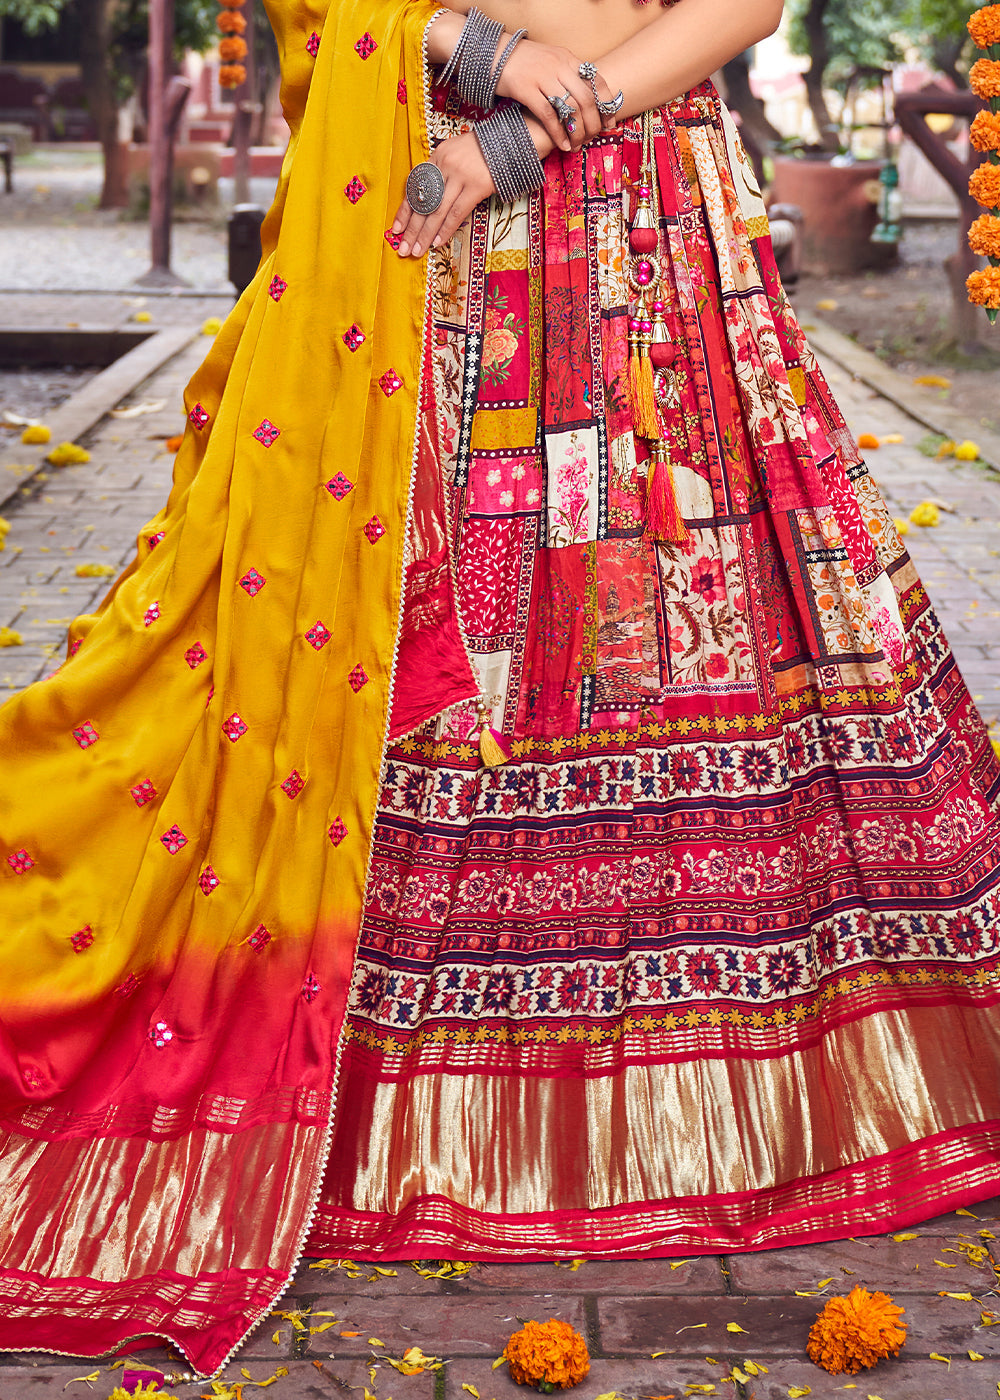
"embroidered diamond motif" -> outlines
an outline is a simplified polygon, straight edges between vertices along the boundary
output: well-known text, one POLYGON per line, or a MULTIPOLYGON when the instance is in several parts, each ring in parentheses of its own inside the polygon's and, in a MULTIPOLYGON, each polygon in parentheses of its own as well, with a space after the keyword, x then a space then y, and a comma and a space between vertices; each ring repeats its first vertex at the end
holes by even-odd
POLYGON ((281 785, 282 789, 290 799, 294 799, 303 789, 304 785, 304 780, 298 771, 293 769, 287 778, 281 785))
POLYGON ((379 384, 386 397, 390 397, 402 387, 402 382, 394 370, 390 368, 379 380, 379 384))
POLYGON ((250 568, 247 572, 239 581, 240 585, 250 597, 254 597, 259 593, 266 583, 266 578, 260 574, 255 568, 250 568))
POLYGON ((184 653, 184 657, 185 661, 192 670, 198 667, 207 657, 207 653, 200 643, 196 643, 184 653))
POLYGON ((174 825, 160 836, 160 840, 170 854, 175 854, 187 844, 187 839, 178 826, 174 825))
POLYGON ((70 941, 75 952, 81 953, 87 949, 94 941, 91 925, 87 925, 72 936, 70 941))
POLYGON ((352 352, 355 352, 361 345, 365 343, 366 338, 360 327, 355 322, 344 334, 342 338, 344 342, 352 352))
POLYGON ((173 1038, 173 1032, 168 1023, 164 1021, 158 1021, 149 1030, 148 1037, 157 1048, 163 1048, 171 1042, 173 1038))
POLYGON ((354 485, 343 473, 338 471, 325 485, 329 493, 338 501, 342 499, 353 489, 354 485))
POLYGON ((328 829, 328 836, 334 848, 339 845, 348 833, 347 829, 342 820, 338 817, 328 829))
POLYGON ((301 990, 301 995, 307 1003, 311 1003, 322 989, 321 985, 312 972, 308 973, 301 990))
POLYGON ((208 864, 201 873, 198 880, 199 886, 203 894, 207 897, 218 887, 220 882, 212 867, 208 864))
POLYGON ((22 848, 7 857, 7 864, 18 874, 25 873, 33 867, 35 862, 25 849, 22 848))
POLYGON ((364 527, 364 531, 370 543, 374 544, 386 534, 385 528, 380 520, 377 516, 373 516, 364 527))
POLYGON ((144 615, 144 623, 147 628, 154 622, 159 619, 160 615, 159 603, 156 601, 149 607, 144 615))
POLYGON ((68 651, 68 656, 71 657, 75 656, 82 643, 82 638, 76 638, 70 643, 68 651))
POLYGON ((397 234, 390 228, 384 232, 384 238, 394 250, 398 250, 401 244, 402 240, 401 234, 397 234))
POLYGON ((210 420, 210 415, 199 401, 194 406, 188 415, 189 420, 197 430, 201 430, 210 420))
POLYGON ((29 1090, 39 1090, 44 1086, 45 1082, 44 1078, 38 1070, 31 1066, 24 1066, 21 1071, 24 1082, 29 1090))
POLYGON ((160 531, 146 537, 146 542, 151 552, 154 549, 162 542, 165 537, 165 531, 160 531))
POLYGON ((369 678, 360 663, 350 672, 349 681, 351 686, 355 693, 359 692, 361 688, 368 683, 369 678))
POLYGON ((275 274, 269 286, 269 294, 275 302, 279 302, 283 294, 287 289, 287 282, 279 276, 275 274))
POLYGON ((265 418, 255 430, 253 436, 268 449, 279 438, 281 430, 265 418))
POLYGON ((318 620, 304 635, 314 649, 318 651, 322 649, 330 640, 332 635, 322 622, 318 620))
POLYGON ((150 780, 144 780, 131 788, 130 793, 138 807, 142 807, 156 798, 157 794, 154 786, 150 780))
POLYGON ((222 726, 223 733, 234 743, 247 732, 248 727, 246 723, 237 712, 233 712, 224 722, 222 726))
POLYGON ((311 56, 315 58, 320 44, 320 35, 314 30, 310 35, 306 43, 307 50, 311 56))
POLYGON ((262 951, 272 939, 272 936, 264 924, 259 924, 247 940, 250 946, 258 953, 262 951))
POLYGON ((90 721, 86 721, 81 725, 72 731, 72 735, 81 748, 85 749, 97 742, 100 736, 93 725, 90 721))
POLYGON ((397 100, 401 105, 405 105, 407 101, 407 90, 405 81, 399 80, 397 87, 397 100))
POLYGON ((130 997, 139 985, 139 980, 130 972, 122 983, 115 990, 115 995, 124 998, 130 997))
POLYGON ((375 52, 378 47, 377 43, 369 32, 366 32, 357 42, 354 47, 356 51, 362 60, 366 60, 375 52))
POLYGON ((366 187, 357 176, 354 175, 343 191, 352 204, 356 204, 366 192, 366 187))
POLYGON ((206 709, 214 697, 215 689, 213 684, 208 693, 206 700, 206 709))

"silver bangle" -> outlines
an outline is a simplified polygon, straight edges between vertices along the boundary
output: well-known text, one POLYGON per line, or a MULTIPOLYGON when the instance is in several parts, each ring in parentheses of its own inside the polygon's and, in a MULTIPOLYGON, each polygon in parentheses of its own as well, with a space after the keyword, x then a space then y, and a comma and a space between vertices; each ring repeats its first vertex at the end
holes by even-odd
POLYGON ((520 106, 513 102, 497 108, 484 120, 475 124, 474 131, 492 178, 498 199, 505 204, 510 204, 546 183, 544 170, 529 132, 520 106))
POLYGON ((614 116, 620 111, 624 103, 624 94, 621 89, 616 96, 608 101, 602 101, 599 96, 596 84, 598 73, 596 66, 590 61, 582 62, 578 69, 579 76, 588 82, 593 93, 598 112, 603 116, 614 116))
POLYGON ((517 45, 527 34, 527 29, 521 28, 514 33, 500 57, 492 74, 490 100, 490 105, 494 104, 499 80, 504 68, 517 45))

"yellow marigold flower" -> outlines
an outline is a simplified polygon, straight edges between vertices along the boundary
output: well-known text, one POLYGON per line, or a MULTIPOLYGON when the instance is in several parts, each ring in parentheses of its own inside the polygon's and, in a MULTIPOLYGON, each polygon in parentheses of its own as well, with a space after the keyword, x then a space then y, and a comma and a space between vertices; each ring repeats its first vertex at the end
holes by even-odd
POLYGON ((139 323, 149 323, 152 319, 151 312, 141 310, 135 312, 132 317, 132 321, 139 323))
POLYGON ((968 237, 970 250, 981 256, 1000 258, 1000 218, 992 214, 982 214, 970 226, 968 237))
POLYGON ((875 435, 868 433, 862 433, 858 438, 858 448, 870 450, 880 448, 880 439, 875 435))
POLYGON ((219 67, 218 78, 220 86, 224 88, 235 88, 240 86, 246 78, 246 68, 241 64, 224 64, 219 67))
POLYGON ((985 109, 977 113, 970 128, 970 141, 974 148, 981 152, 1000 151, 1000 115, 985 109))
POLYGON ((962 461, 977 461, 980 455, 980 450, 979 445, 970 440, 965 440, 956 446, 954 453, 955 458, 962 461))
POLYGON ((82 563, 75 566, 75 573, 77 577, 108 577, 114 575, 115 571, 113 565, 96 563, 82 563))
POLYGON ((975 271, 968 276, 966 283, 969 302, 991 309, 1000 309, 1000 268, 992 267, 975 271))
POLYGON ((131 1392, 117 1386, 112 1392, 108 1400, 176 1400, 173 1396, 159 1390, 158 1384, 154 1379, 145 1385, 141 1382, 135 1390, 131 1392))
POLYGON ((90 460, 90 453, 75 443, 64 442, 56 447, 47 455, 46 460, 54 466, 60 467, 85 463, 90 460))
POLYGON ((909 518, 912 523, 924 527, 934 527, 940 523, 940 510, 932 501, 924 501, 916 506, 911 512, 909 518))
POLYGON ((28 445, 41 444, 47 443, 51 437, 51 431, 47 426, 40 424, 30 424, 22 431, 21 442, 28 445))
POLYGON ((991 745, 997 758, 1000 759, 1000 739, 992 738, 991 741, 991 745))
MULTIPOLYGON (((985 161, 973 171, 969 179, 969 193, 978 203, 988 208, 996 208, 1000 203, 1000 166, 985 161)), ((996 66, 1000 69, 1000 63, 996 66)))
POLYGON ((22 645, 23 641, 22 635, 14 629, 4 626, 0 628, 0 647, 8 647, 22 645))
POLYGON ((894 518, 893 523, 897 532, 901 536, 906 536, 910 531, 910 523, 903 517, 894 518))
POLYGON ((981 48, 987 48, 995 44, 1000 44, 1000 4, 992 4, 983 6, 972 13, 967 23, 968 30, 975 44, 981 48))
POLYGON ((245 41, 239 37, 228 37, 219 42, 219 54, 224 63, 232 63, 245 57, 248 51, 248 47, 245 41))
POLYGON ((1000 97, 1000 61, 989 58, 980 58, 972 65, 969 75, 970 88, 983 100, 1000 97))
POLYGON ((0 538, 5 537, 10 531, 11 527, 9 521, 4 518, 0 517, 0 538))
POLYGON ((887 1356, 898 1354, 906 1338, 906 1325, 898 1320, 905 1311, 881 1291, 871 1293, 856 1285, 847 1297, 830 1297, 810 1331, 807 1346, 808 1355, 815 1364, 836 1375, 846 1372, 852 1374, 868 1368, 887 1356))
POLYGON ((546 1394, 557 1388, 565 1389, 577 1384, 588 1374, 591 1365, 585 1339, 565 1322, 554 1318, 542 1323, 528 1321, 522 1329, 511 1336, 504 1350, 512 1379, 518 1384, 534 1386, 546 1394))
POLYGON ((222 327, 222 320, 216 317, 209 317, 203 323, 201 329, 201 334, 213 336, 219 333, 222 327))

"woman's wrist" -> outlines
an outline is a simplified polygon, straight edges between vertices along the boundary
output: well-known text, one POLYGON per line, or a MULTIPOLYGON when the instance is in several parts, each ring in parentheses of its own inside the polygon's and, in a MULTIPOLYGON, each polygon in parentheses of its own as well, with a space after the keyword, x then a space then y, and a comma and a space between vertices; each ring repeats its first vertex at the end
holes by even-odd
POLYGON ((441 13, 431 22, 427 38, 427 55, 430 62, 439 66, 445 64, 451 56, 460 37, 465 24, 465 15, 448 7, 445 13, 441 13))

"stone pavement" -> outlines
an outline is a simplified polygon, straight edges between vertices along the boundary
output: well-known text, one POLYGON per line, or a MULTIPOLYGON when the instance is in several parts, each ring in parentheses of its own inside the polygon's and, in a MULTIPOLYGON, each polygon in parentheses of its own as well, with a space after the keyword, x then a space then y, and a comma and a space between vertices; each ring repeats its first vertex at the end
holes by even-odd
MULTIPOLYGON (((350 1269, 302 1264, 275 1316, 265 1319, 224 1374, 229 1381, 264 1380, 287 1367, 269 1391, 274 1400, 325 1400, 367 1388, 380 1400, 510 1399, 521 1391, 492 1363, 521 1319, 560 1316, 585 1332, 594 1358, 590 1377, 575 1391, 580 1400, 606 1396, 782 1400, 797 1391, 820 1400, 998 1400, 1000 1379, 1000 1300, 994 1264, 1000 1257, 1000 1199, 974 1208, 974 1215, 948 1215, 890 1236, 689 1261, 586 1262, 581 1265, 482 1265, 457 1278, 424 1278, 406 1264, 350 1269), (910 1331, 903 1357, 858 1377, 828 1377, 807 1360, 804 1348, 809 1327, 825 1298, 858 1283, 886 1289, 905 1307, 910 1331), (403 1377, 377 1358, 416 1345, 448 1362, 441 1372, 403 1377)), ((133 401, 166 399, 159 412, 125 420, 105 419, 89 438, 90 463, 51 472, 6 513, 12 527, 0 563, 0 623, 21 631, 24 645, 0 651, 0 695, 53 669, 69 619, 97 603, 109 581, 77 577, 78 564, 125 565, 132 555, 136 535, 166 498, 173 463, 161 440, 181 427, 181 390, 207 345, 197 337, 186 351, 135 392, 133 401)), ((935 530, 913 528, 907 538, 984 714, 992 724, 1000 720, 1000 481, 974 466, 933 461, 915 450, 924 428, 830 364, 830 380, 855 432, 902 433, 905 442, 871 452, 870 462, 897 515, 932 496, 955 507, 935 530)), ((121 1373, 93 1362, 22 1353, 0 1357, 0 1400, 38 1400, 109 1395, 121 1373)), ((205 1383, 178 1382, 169 1389, 183 1400, 209 1393, 205 1383)), ((183 1369, 183 1363, 152 1351, 142 1357, 168 1372, 183 1369)))

